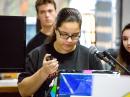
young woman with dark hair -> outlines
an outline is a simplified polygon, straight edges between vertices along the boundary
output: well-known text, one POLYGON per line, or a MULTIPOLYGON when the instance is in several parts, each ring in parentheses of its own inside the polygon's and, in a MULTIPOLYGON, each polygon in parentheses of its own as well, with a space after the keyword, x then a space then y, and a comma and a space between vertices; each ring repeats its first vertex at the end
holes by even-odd
MULTIPOLYGON (((122 31, 121 36, 121 40, 120 45, 119 54, 117 58, 118 61, 123 65, 130 71, 130 23, 126 25, 122 31)), ((116 71, 120 72, 122 74, 128 74, 123 70, 117 65, 116 66, 116 71)))
POLYGON ((44 97, 46 96, 49 89, 49 85, 54 78, 57 71, 62 70, 84 70, 88 69, 93 70, 101 70, 102 68, 101 62, 96 58, 94 54, 89 53, 89 49, 83 46, 78 43, 80 35, 81 30, 82 18, 80 13, 77 9, 71 8, 64 8, 62 9, 61 9, 56 19, 56 23, 55 28, 54 35, 51 40, 50 43, 41 45, 29 53, 26 59, 26 72, 19 75, 18 82, 18 88, 20 92, 21 95, 25 97, 33 95, 35 97, 44 97), (48 57, 52 56, 53 58, 50 60, 49 61, 48 57))

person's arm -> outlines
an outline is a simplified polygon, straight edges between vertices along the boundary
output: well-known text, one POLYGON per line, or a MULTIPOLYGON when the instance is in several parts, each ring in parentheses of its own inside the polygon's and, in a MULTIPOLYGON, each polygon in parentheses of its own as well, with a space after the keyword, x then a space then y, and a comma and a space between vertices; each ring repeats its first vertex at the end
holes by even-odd
POLYGON ((48 61, 46 61, 46 58, 48 55, 49 54, 45 55, 45 57, 43 61, 43 66, 35 73, 31 76, 25 78, 19 83, 18 84, 18 88, 20 93, 22 97, 26 97, 31 96, 35 93, 46 80, 48 78, 49 74, 51 74, 57 71, 58 67, 58 61, 55 59, 48 61))

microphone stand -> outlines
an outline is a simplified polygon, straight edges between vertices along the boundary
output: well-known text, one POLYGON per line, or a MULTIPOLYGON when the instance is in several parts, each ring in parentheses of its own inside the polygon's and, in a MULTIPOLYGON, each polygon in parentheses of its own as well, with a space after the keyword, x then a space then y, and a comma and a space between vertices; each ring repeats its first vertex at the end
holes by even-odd
POLYGON ((113 58, 109 52, 103 51, 105 52, 103 52, 105 56, 106 56, 110 59, 121 68, 127 73, 130 75, 130 71, 124 66, 119 63, 115 58, 113 58))

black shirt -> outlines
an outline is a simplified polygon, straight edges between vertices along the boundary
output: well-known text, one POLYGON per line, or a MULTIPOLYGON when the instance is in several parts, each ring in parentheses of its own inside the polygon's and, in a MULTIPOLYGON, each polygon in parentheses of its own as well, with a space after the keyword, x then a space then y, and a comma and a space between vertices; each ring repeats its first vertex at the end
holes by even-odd
MULTIPOLYGON (((60 70, 64 69, 71 70, 84 70, 88 69, 95 70, 101 70, 102 68, 101 62, 94 56, 96 55, 91 55, 93 54, 89 53, 89 49, 83 46, 78 43, 76 49, 73 51, 67 54, 63 54, 59 53, 54 49, 53 44, 54 43, 49 43, 51 44, 42 45, 36 48, 28 54, 27 58, 26 59, 26 71, 25 73, 21 73, 19 76, 18 80, 19 82, 23 80, 25 77, 30 76, 36 72, 39 68, 41 68, 43 60, 44 57, 46 53, 49 53, 50 54, 59 61, 59 68, 60 70)), ((51 83, 52 79, 47 79, 39 89, 34 95, 34 97, 44 97, 45 93, 49 88, 49 84, 51 83)))
POLYGON ((28 43, 26 47, 26 53, 28 54, 30 51, 44 43, 44 41, 47 39, 48 35, 47 37, 44 33, 40 32, 34 36, 28 43))

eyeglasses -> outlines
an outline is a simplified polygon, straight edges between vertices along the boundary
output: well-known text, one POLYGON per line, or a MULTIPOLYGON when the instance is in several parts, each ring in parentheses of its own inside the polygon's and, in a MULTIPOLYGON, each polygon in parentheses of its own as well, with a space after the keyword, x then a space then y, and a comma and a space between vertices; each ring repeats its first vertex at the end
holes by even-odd
POLYGON ((70 38, 69 37, 73 40, 78 40, 80 38, 80 34, 78 33, 77 33, 70 35, 68 33, 61 31, 58 29, 57 30, 59 33, 61 38, 66 39, 66 40, 70 38))

